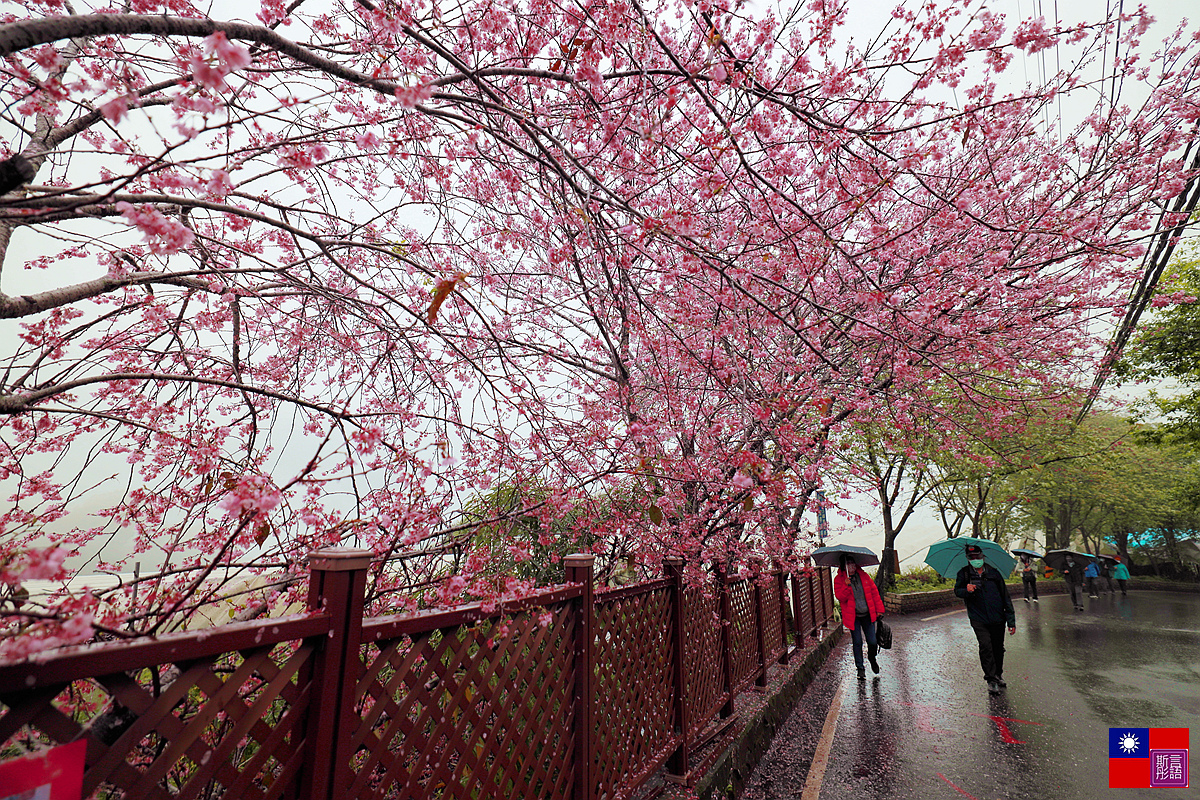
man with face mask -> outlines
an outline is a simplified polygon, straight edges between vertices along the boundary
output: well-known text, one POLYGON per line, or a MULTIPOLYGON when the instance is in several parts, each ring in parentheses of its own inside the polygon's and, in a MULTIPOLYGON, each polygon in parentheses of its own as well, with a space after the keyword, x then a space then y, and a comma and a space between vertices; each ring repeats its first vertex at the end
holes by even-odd
POLYGON ((1010 634, 1015 634, 1015 610, 1003 577, 996 568, 986 563, 982 550, 978 545, 966 544, 968 564, 957 573, 955 594, 965 600, 970 623, 978 639, 980 661, 990 694, 997 694, 1008 684, 1003 680, 1004 642, 1004 630, 1006 623, 1010 634))

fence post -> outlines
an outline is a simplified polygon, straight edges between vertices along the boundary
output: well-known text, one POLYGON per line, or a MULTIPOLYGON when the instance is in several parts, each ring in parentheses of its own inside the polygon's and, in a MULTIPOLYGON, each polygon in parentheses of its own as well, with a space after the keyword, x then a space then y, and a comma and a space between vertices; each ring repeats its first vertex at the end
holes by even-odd
POLYGON ((688 767, 689 749, 688 732, 690 727, 689 700, 686 681, 684 588, 683 575, 684 559, 677 557, 670 557, 664 560, 664 570, 673 583, 673 600, 671 628, 673 660, 673 680, 675 688, 675 717, 680 743, 668 759, 668 771, 675 775, 686 775, 688 767))
MULTIPOLYGON (((797 580, 797 576, 795 572, 789 574, 791 587, 791 598, 795 627, 793 638, 798 647, 804 647, 808 630, 806 614, 802 617, 802 605, 800 591, 800 584, 797 580)), ((803 586, 807 586, 806 580, 803 586)))
POLYGON ((308 749, 300 793, 302 800, 337 800, 350 783, 350 738, 353 733, 351 718, 355 688, 361 669, 359 650, 361 635, 366 577, 372 554, 370 550, 343 548, 325 548, 309 555, 310 585, 307 608, 331 616, 331 631, 314 654, 311 698, 305 735, 308 749))
POLYGON ((762 586, 760 582, 761 574, 751 578, 747 578, 752 588, 754 601, 754 615, 757 631, 758 661, 758 670, 754 685, 764 688, 767 684, 767 648, 765 624, 765 617, 762 586))
POLYGON ((734 713, 734 698, 732 648, 732 607, 727 577, 723 565, 717 564, 715 570, 719 602, 720 621, 721 625, 722 669, 723 690, 726 695, 726 701, 720 711, 720 718, 730 718, 734 713))
POLYGON ((823 567, 818 567, 817 570, 818 579, 820 586, 822 601, 822 618, 821 627, 828 630, 833 607, 832 589, 830 581, 830 577, 831 569, 823 567))
POLYGON ((819 574, 816 567, 811 567, 806 570, 806 590, 809 603, 809 628, 811 635, 815 638, 819 638, 819 633, 821 613, 818 609, 818 604, 824 604, 820 593, 819 584, 819 574))
POLYGON ((790 660, 790 652, 787 593, 787 575, 781 563, 775 561, 774 565, 779 603, 780 626, 781 636, 782 652, 778 660, 780 664, 787 665, 790 660))
POLYGON ((563 558, 567 582, 581 584, 584 590, 575 605, 575 617, 573 650, 575 666, 574 695, 575 779, 574 800, 592 800, 595 796, 595 786, 593 753, 595 688, 594 683, 595 662, 594 653, 594 555, 572 554, 563 558))

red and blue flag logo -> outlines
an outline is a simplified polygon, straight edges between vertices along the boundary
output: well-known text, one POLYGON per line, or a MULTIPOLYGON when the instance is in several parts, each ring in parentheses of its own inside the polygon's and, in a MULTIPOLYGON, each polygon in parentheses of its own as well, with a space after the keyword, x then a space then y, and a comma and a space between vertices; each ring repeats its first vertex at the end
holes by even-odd
POLYGON ((1189 728, 1148 728, 1122 727, 1109 729, 1109 788, 1189 788, 1189 765, 1188 760, 1189 728))

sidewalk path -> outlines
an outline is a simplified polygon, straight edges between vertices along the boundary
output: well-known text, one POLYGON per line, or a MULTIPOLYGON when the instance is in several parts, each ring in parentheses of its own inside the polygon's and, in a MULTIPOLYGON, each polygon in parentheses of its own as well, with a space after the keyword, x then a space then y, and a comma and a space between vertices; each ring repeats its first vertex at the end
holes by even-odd
POLYGON ((799 798, 806 800, 1093 800, 1168 800, 1200 796, 1200 595, 1144 591, 1085 600, 1087 610, 1075 613, 1065 595, 1051 595, 1029 606, 1016 597, 1018 632, 1006 637, 1005 694, 989 696, 979 665, 977 643, 961 605, 888 620, 894 631, 894 649, 880 653, 881 674, 860 682, 855 675, 848 636, 839 644, 749 780, 740 800, 799 798), (1191 789, 1108 789, 1108 727, 1190 727, 1191 789), (823 759, 822 731, 835 730, 823 759), (828 712, 840 702, 836 719, 828 712))

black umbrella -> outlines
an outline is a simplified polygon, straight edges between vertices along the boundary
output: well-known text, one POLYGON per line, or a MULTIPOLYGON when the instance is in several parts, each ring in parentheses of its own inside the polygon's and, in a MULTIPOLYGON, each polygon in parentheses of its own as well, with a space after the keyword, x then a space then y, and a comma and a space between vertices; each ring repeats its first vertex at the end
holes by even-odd
POLYGON ((1061 573, 1065 569, 1068 557, 1072 557, 1076 563, 1076 567, 1082 571, 1095 558, 1093 555, 1065 549, 1048 550, 1042 557, 1044 562, 1057 572, 1061 573))
POLYGON ((847 545, 842 544, 823 547, 811 552, 811 557, 817 566, 826 567, 840 567, 842 555, 851 557, 859 567, 875 565, 880 563, 877 555, 867 548, 847 545))

